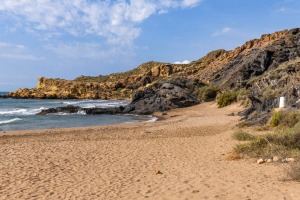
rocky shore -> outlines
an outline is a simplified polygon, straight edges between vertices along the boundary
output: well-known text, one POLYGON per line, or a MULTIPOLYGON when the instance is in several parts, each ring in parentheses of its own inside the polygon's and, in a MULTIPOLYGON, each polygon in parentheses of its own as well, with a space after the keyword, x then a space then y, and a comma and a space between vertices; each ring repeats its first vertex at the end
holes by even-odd
POLYGON ((153 85, 142 91, 139 91, 135 93, 131 102, 131 103, 124 107, 122 106, 114 108, 83 108, 75 106, 70 106, 54 108, 46 109, 41 111, 36 115, 42 115, 54 113, 75 113, 82 112, 93 115, 100 114, 133 114, 146 115, 151 114, 154 112, 160 112, 172 109, 177 108, 187 107, 195 105, 199 103, 198 99, 190 93, 191 87, 197 85, 197 83, 192 83, 187 79, 177 79, 179 80, 165 81, 161 81, 153 85))
POLYGON ((73 99, 132 99, 132 103, 125 107, 114 110, 105 110, 97 109, 85 111, 94 114, 103 112, 116 113, 149 114, 155 112, 194 105, 203 101, 203 87, 207 86, 213 88, 217 94, 236 93, 237 98, 248 102, 246 110, 241 113, 249 125, 264 125, 270 116, 273 108, 277 107, 279 97, 284 96, 287 100, 287 108, 300 108, 300 32, 299 28, 285 30, 270 34, 263 35, 258 39, 251 40, 231 51, 217 50, 209 53, 202 58, 186 65, 155 62, 144 63, 131 71, 103 76, 92 77, 88 76, 81 76, 72 81, 59 79, 39 78, 39 82, 36 88, 30 89, 26 88, 11 92, 8 96, 14 98, 50 98, 73 99))

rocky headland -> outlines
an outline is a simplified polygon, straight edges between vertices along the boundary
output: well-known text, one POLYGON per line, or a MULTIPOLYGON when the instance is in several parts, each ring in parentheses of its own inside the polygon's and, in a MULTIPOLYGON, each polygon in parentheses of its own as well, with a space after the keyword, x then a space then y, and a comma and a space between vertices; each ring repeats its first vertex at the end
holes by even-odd
POLYGON ((277 106, 278 102, 278 97, 285 96, 287 100, 287 107, 300 108, 300 28, 286 30, 270 34, 263 35, 258 39, 251 40, 231 51, 221 50, 217 50, 209 53, 204 57, 189 64, 175 64, 155 62, 147 62, 128 72, 111 74, 112 75, 89 77, 91 76, 81 76, 72 81, 68 80, 44 78, 40 78, 37 87, 32 89, 23 88, 11 93, 7 96, 15 98, 46 98, 79 99, 133 99, 129 105, 122 109, 122 113, 147 114, 157 111, 162 111, 174 108, 190 106, 207 99, 202 99, 205 87, 211 87, 215 89, 216 95, 221 93, 232 92, 237 93, 237 99, 242 99, 248 102, 248 109, 241 113, 247 120, 256 119, 249 124, 263 124, 273 108, 277 106), (257 112, 261 113, 262 119, 257 119, 257 112))

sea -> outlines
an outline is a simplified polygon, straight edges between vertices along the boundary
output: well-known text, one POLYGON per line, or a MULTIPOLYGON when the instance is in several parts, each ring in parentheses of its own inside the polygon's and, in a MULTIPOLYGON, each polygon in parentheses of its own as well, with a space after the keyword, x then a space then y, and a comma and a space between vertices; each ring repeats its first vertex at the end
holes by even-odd
MULTIPOLYGON (((156 120, 156 118, 152 116, 124 115, 87 115, 81 112, 74 114, 68 114, 62 113, 43 115, 35 115, 39 112, 44 109, 71 105, 78 106, 85 108, 101 107, 102 108, 123 106, 127 105, 130 101, 106 100, 64 100, 58 99, 54 100, 46 99, 22 99, 0 98, 0 131, 25 130, 47 129, 58 128, 80 127, 95 126, 140 122, 152 122, 156 120)), ((5 95, 5 92, 0 92, 0 95, 5 95)))

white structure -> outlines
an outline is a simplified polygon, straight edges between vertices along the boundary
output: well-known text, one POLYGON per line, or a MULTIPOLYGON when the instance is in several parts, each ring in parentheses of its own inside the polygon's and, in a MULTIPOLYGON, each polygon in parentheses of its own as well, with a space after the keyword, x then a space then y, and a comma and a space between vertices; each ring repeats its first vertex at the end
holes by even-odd
POLYGON ((280 97, 279 106, 279 108, 285 108, 286 105, 285 104, 286 98, 284 97, 280 97))

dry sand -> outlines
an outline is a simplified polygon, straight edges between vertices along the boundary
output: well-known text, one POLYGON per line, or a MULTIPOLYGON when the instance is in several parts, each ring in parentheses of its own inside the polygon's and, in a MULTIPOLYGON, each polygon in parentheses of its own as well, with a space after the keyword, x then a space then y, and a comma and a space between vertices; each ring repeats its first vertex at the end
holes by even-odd
POLYGON ((30 131, 0 133, 0 199, 143 199, 277 199, 300 199, 300 183, 284 181, 286 166, 282 164, 256 164, 254 159, 243 159, 235 161, 230 161, 225 159, 231 151, 236 142, 231 137, 239 120, 238 116, 226 116, 230 113, 242 110, 236 105, 231 106, 218 110, 215 104, 207 103, 198 106, 170 111, 163 116, 164 120, 153 123, 143 123, 97 127, 30 131), (162 174, 156 174, 158 169, 162 174))

